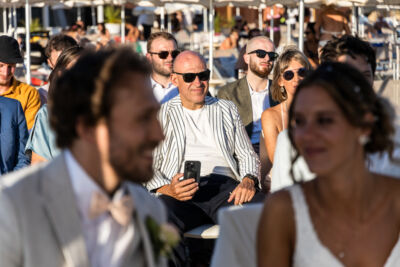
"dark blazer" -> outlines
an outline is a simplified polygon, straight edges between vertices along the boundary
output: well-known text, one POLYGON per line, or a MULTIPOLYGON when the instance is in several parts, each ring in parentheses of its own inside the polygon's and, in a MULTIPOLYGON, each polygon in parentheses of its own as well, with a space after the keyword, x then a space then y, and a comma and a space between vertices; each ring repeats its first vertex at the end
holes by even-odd
MULTIPOLYGON (((229 100, 233 102, 237 106, 240 116, 249 138, 251 138, 253 126, 253 114, 252 107, 251 98, 247 81, 246 76, 234 82, 228 84, 219 89, 217 96, 219 98, 229 100)), ((271 95, 271 91, 269 91, 269 101, 271 107, 280 103, 273 100, 271 95)), ((269 80, 269 89, 271 86, 272 80, 269 80)))
POLYGON ((18 100, 8 98, 4 97, 0 97, 0 175, 22 168, 30 164, 30 160, 25 154, 25 147, 28 137, 28 132, 25 117, 21 105, 18 100))

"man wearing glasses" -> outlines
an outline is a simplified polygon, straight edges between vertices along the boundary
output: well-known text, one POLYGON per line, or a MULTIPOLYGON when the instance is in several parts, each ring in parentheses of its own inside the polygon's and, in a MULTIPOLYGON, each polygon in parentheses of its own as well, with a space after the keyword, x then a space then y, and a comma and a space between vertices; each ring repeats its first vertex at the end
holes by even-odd
POLYGON ((268 79, 268 75, 272 72, 274 60, 279 56, 275 51, 274 45, 269 38, 261 35, 250 40, 247 45, 246 52, 243 58, 249 68, 246 76, 234 82, 228 84, 221 88, 218 93, 218 98, 226 99, 235 103, 237 107, 247 133, 256 152, 259 153, 259 145, 261 130, 261 115, 264 110, 270 107, 274 106, 278 103, 273 100, 269 89, 272 81, 268 79))
POLYGON ((158 32, 150 35, 147 44, 147 52, 146 56, 150 63, 152 67, 151 82, 154 94, 157 100, 162 104, 176 96, 179 93, 175 85, 172 84, 170 79, 172 68, 173 61, 179 53, 177 49, 177 42, 173 35, 167 32, 158 32))
MULTIPOLYGON (((175 59, 172 77, 172 82, 178 87, 179 95, 162 105, 159 114, 159 119, 165 137, 163 142, 153 151, 153 162, 154 176, 146 185, 147 189, 160 195, 161 199, 167 207, 170 219, 179 229, 181 234, 187 231, 204 224, 217 222, 217 211, 222 207, 230 205, 240 205, 247 202, 262 202, 265 195, 258 190, 259 160, 251 145, 245 131, 236 107, 232 102, 207 96, 210 74, 202 57, 197 53, 190 51, 184 51, 175 59), (200 162, 200 179, 194 179, 196 175, 184 175, 186 165, 194 161, 200 162)), ((186 260, 185 247, 182 242, 176 251, 177 267, 186 260)))

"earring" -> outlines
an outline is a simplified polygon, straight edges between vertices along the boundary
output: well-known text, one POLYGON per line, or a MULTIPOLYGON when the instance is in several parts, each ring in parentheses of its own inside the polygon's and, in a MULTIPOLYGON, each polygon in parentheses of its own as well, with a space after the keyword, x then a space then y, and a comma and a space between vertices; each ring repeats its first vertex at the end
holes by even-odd
POLYGON ((358 140, 360 144, 360 145, 365 146, 370 140, 369 136, 365 135, 361 135, 358 140))
POLYGON ((285 89, 282 85, 280 89, 283 94, 285 91, 285 89))

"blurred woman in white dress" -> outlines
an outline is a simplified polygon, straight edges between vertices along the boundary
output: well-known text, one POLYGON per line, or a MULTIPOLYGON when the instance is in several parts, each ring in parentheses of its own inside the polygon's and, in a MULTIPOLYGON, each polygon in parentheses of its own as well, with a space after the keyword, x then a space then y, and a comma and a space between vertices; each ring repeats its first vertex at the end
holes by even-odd
POLYGON ((375 94, 373 89, 360 72, 347 65, 340 63, 325 63, 309 76, 302 81, 298 87, 289 111, 289 137, 298 154, 304 157, 310 169, 317 176, 314 180, 306 182, 297 181, 295 185, 273 194, 266 200, 258 231, 258 266, 335 267, 347 266, 390 267, 400 266, 400 180, 370 172, 366 167, 365 158, 371 153, 393 150, 393 116, 389 109, 390 105, 375 94))

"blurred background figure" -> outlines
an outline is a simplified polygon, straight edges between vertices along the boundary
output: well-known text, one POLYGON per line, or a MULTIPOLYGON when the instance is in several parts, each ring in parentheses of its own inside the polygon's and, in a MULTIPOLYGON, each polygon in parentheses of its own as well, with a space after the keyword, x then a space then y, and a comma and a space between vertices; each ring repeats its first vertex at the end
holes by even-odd
POLYGON ((280 21, 283 15, 284 15, 285 9, 282 4, 277 4, 273 6, 274 7, 266 7, 263 11, 263 20, 267 26, 265 30, 267 36, 268 36, 272 39, 270 35, 270 30, 272 26, 273 29, 273 40, 275 47, 278 47, 280 43, 281 35, 280 25, 280 21), (273 25, 271 25, 271 19, 273 19, 273 25), (273 16, 271 13, 271 8, 274 10, 272 10, 273 14, 273 16))
POLYGON ((98 35, 97 40, 97 44, 101 47, 102 47, 106 46, 111 39, 110 33, 109 32, 106 28, 104 23, 102 22, 101 22, 97 24, 98 35))
POLYGON ((221 50, 236 49, 234 48, 238 49, 239 35, 239 31, 236 29, 232 29, 229 35, 221 44, 219 48, 221 50))
POLYGON ((316 37, 316 33, 314 28, 315 24, 310 22, 307 25, 305 32, 304 51, 304 53, 312 66, 314 69, 319 65, 318 46, 318 40, 316 37))
MULTIPOLYGON (((31 164, 35 164, 40 162, 49 161, 59 154, 60 152, 56 145, 56 138, 54 132, 50 127, 47 103, 41 107, 36 116, 34 124, 25 148, 25 153, 29 154, 31 153, 32 157, 31 164)), ((84 49, 78 46, 74 46, 66 49, 62 52, 57 61, 57 63, 49 78, 50 83, 49 94, 50 96, 56 89, 56 81, 64 71, 72 67, 83 53, 84 49)))
POLYGON ((300 155, 304 157, 310 169, 317 176, 314 180, 305 182, 296 180, 295 185, 271 195, 265 205, 258 229, 258 266, 308 266, 352 266, 356 262, 361 266, 400 266, 400 213, 392 213, 400 208, 400 181, 391 177, 372 173, 367 168, 365 161, 369 154, 380 152, 392 152, 394 146, 392 138, 394 130, 390 104, 375 94, 371 85, 360 72, 347 64, 339 63, 325 63, 300 83, 289 111, 289 134, 292 145, 296 149, 292 164, 300 155))
POLYGON ((304 54, 295 47, 290 46, 282 53, 276 62, 273 74, 271 90, 272 99, 280 104, 266 109, 262 114, 261 119, 262 131, 265 143, 265 147, 260 147, 260 151, 262 150, 267 152, 267 158, 263 157, 264 153, 259 152, 262 163, 263 168, 262 175, 268 174, 271 168, 273 163, 276 144, 278 134, 288 127, 288 111, 291 105, 297 87, 311 69, 311 66, 304 54))
POLYGON ((350 29, 348 25, 348 21, 344 13, 339 10, 333 5, 329 5, 321 8, 314 27, 316 33, 316 37, 319 41, 319 47, 321 48, 330 40, 334 37, 340 38, 344 33, 350 35, 351 33, 350 29))

